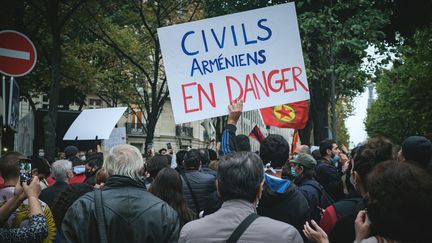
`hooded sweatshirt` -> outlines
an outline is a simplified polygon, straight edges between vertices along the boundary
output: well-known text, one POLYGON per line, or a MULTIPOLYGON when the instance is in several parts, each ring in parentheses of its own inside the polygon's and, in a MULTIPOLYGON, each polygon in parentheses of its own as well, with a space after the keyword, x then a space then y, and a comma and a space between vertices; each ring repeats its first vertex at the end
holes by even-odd
POLYGON ((289 179, 282 179, 266 174, 263 192, 257 208, 258 215, 266 216, 276 220, 282 221, 294 226, 299 232, 302 232, 303 226, 310 217, 310 210, 306 199, 301 192, 299 192, 294 184, 289 179))

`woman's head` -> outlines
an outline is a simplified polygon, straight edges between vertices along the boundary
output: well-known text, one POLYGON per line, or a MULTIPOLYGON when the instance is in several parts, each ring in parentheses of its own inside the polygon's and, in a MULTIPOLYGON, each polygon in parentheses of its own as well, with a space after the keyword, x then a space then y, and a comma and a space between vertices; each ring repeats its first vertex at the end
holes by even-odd
POLYGON ((182 224, 191 221, 193 217, 192 212, 189 208, 187 208, 183 193, 182 181, 177 171, 169 167, 167 167, 160 170, 149 188, 149 192, 158 197, 166 202, 177 211, 180 217, 182 224))
POLYGON ((408 163, 398 163, 394 161, 388 161, 378 164, 368 176, 367 181, 369 199, 367 207, 369 217, 375 229, 377 234, 399 241, 418 242, 428 242, 432 238, 432 234, 430 230, 430 220, 432 217, 432 178, 426 171, 419 167, 408 163))

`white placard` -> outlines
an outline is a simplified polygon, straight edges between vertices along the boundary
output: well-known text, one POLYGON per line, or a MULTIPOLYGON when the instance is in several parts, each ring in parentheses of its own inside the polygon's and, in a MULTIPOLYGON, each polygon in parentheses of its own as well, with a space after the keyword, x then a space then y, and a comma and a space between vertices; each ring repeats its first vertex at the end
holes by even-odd
POLYGON ((309 91, 302 51, 294 2, 270 7, 161 28, 158 31, 174 116, 176 124, 224 115, 228 114, 228 104, 238 98, 243 98, 245 111, 309 99, 309 91))
POLYGON ((104 139, 108 139, 110 136, 112 130, 127 108, 128 107, 119 107, 117 108, 111 108, 91 109, 83 110, 80 114, 75 120, 64 136, 63 140, 85 140, 104 139))
POLYGON ((110 139, 105 139, 103 142, 103 146, 105 151, 109 151, 111 148, 117 145, 124 144, 126 144, 126 128, 124 127, 118 127, 120 128, 115 128, 113 129, 109 138, 110 139))

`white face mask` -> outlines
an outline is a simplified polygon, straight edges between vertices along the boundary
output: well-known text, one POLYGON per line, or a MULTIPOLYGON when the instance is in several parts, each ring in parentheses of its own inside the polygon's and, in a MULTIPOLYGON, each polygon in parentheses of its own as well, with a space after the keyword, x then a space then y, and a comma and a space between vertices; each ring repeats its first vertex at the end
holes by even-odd
POLYGON ((45 153, 44 155, 44 152, 40 152, 37 154, 41 157, 44 157, 45 153))
POLYGON ((86 159, 86 156, 84 155, 79 158, 83 161, 87 160, 86 159))

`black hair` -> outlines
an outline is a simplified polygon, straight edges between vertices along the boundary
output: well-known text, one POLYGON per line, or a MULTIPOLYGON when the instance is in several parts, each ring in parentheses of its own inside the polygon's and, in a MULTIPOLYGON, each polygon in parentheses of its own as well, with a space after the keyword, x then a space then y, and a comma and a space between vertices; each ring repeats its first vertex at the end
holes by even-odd
POLYGON ((234 152, 222 157, 221 158, 219 163, 217 180, 220 194, 223 201, 235 199, 242 199, 251 202, 255 202, 259 188, 264 179, 264 170, 261 159, 255 153, 249 152, 234 152))
POLYGON ((96 167, 100 169, 103 165, 103 155, 99 154, 94 154, 86 160, 86 164, 91 167, 96 167))
POLYGON ((321 157, 323 157, 327 155, 327 149, 328 149, 332 150, 333 146, 333 144, 337 144, 335 140, 328 139, 324 139, 326 140, 321 141, 319 145, 319 149, 321 157))
POLYGON ((432 233, 429 221, 432 216, 432 177, 424 170, 417 166, 407 163, 399 163, 395 161, 386 161, 377 165, 369 175, 367 179, 369 199, 367 207, 368 211, 368 215, 377 234, 390 239, 403 242, 429 242, 432 237, 432 233))
POLYGON ((217 153, 216 151, 212 149, 208 149, 210 161, 211 161, 217 160, 218 156, 217 158, 217 153))
POLYGON ((261 143, 260 150, 260 156, 264 164, 266 164, 270 162, 272 167, 277 168, 281 168, 285 163, 288 159, 290 151, 289 145, 285 138, 280 135, 276 134, 271 134, 265 138, 261 143))
POLYGON ((149 192, 158 197, 169 204, 173 208, 176 210, 180 218, 181 226, 190 221, 194 218, 194 214, 192 210, 188 208, 184 197, 182 185, 182 181, 179 174, 173 169, 168 167, 163 169, 159 171, 158 175, 156 176, 149 189, 149 192))
POLYGON ((182 166, 182 165, 184 158, 185 154, 186 156, 187 151, 185 150, 181 150, 177 152, 176 155, 176 160, 177 166, 182 166))
POLYGON ((250 141, 248 136, 242 134, 235 136, 235 141, 236 151, 245 151, 250 152, 251 150, 250 141))
POLYGON ((198 169, 200 165, 200 152, 196 149, 191 149, 185 154, 184 158, 183 163, 184 161, 184 166, 187 170, 187 168, 192 169, 198 169))
POLYGON ((158 152, 160 155, 162 152, 163 151, 167 152, 167 149, 165 148, 161 148, 158 152))
POLYGON ((31 162, 32 170, 37 168, 38 174, 42 174, 46 176, 47 178, 51 173, 51 168, 49 163, 45 158, 38 156, 31 156, 31 162))
POLYGON ((146 167, 147 171, 153 179, 154 178, 155 178, 160 170, 166 167, 168 167, 170 166, 170 162, 169 162, 167 157, 166 156, 157 154, 158 155, 153 156, 147 163, 146 167))
POLYGON ((198 149, 200 154, 200 160, 203 166, 204 165, 208 165, 210 161, 209 153, 207 149, 203 148, 199 148, 201 149, 198 149))

